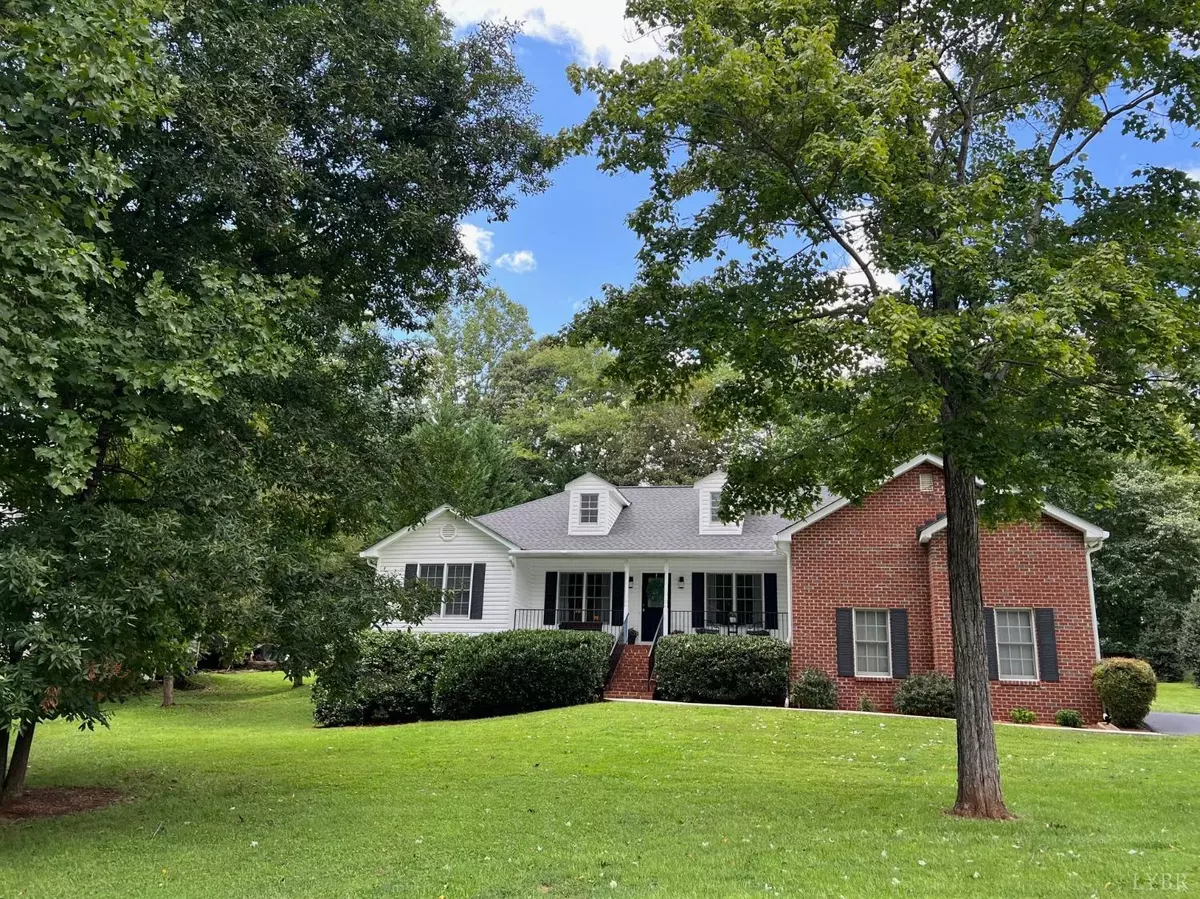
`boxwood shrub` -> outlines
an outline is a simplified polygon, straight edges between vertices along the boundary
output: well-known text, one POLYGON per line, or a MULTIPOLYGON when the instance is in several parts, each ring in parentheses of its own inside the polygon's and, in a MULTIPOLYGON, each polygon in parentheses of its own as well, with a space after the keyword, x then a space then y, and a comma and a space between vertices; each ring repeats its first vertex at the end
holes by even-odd
POLYGON ((837 708, 837 686, 824 670, 809 668, 802 672, 799 678, 792 684, 790 694, 790 703, 792 707, 803 709, 816 709, 831 710, 837 708))
POLYGON ((953 680, 939 671, 908 676, 896 691, 894 699, 896 710, 902 714, 950 718, 955 718, 955 689, 953 680))
POLYGON ((509 631, 473 637, 454 645, 447 654, 435 681, 433 692, 433 712, 438 717, 459 719, 506 715, 592 702, 602 698, 614 638, 605 632, 569 631, 509 631))
POLYGON ((1092 670, 1092 682, 1113 723, 1122 728, 1135 728, 1140 726, 1149 712, 1157 693, 1157 680, 1153 670, 1147 662, 1137 659, 1116 657, 1105 659, 1092 670))
POLYGON ((1073 709, 1062 709, 1057 712, 1055 716, 1055 721, 1058 726, 1069 728, 1080 728, 1084 726, 1084 721, 1081 713, 1073 709))
POLYGON ((453 647, 468 640, 467 636, 452 634, 417 635, 404 631, 365 634, 360 638, 358 666, 352 674, 338 679, 330 677, 319 678, 313 686, 314 718, 319 725, 330 726, 404 723, 433 717, 433 696, 434 682, 446 656, 453 647))
POLYGON ((659 641, 655 659, 655 673, 658 698, 679 701, 763 705, 782 705, 788 690, 788 669, 791 651, 787 643, 768 637, 697 635, 666 636, 659 641))

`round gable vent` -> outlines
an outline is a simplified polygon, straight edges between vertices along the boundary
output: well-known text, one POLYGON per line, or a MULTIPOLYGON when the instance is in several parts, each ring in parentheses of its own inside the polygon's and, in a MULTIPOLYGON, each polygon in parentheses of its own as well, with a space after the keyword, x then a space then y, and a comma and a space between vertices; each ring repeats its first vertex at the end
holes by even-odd
POLYGON ((457 535, 457 526, 453 523, 447 523, 442 526, 440 533, 442 539, 448 542, 453 540, 457 535))

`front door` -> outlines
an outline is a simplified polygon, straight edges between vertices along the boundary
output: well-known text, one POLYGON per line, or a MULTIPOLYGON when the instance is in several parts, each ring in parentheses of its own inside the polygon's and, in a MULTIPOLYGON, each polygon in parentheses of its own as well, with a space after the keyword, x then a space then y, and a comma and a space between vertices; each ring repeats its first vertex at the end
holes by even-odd
POLYGON ((642 577, 642 636, 647 641, 652 641, 658 632, 662 620, 665 602, 666 578, 664 573, 644 573, 642 577))

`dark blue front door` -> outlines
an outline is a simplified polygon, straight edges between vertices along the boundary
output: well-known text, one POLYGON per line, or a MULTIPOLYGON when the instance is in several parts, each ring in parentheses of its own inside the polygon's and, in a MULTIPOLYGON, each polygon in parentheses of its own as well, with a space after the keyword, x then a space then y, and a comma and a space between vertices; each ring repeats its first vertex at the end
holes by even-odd
POLYGON ((665 573, 644 573, 642 577, 642 637, 647 641, 652 641, 657 633, 661 624, 664 610, 665 600, 666 580, 665 573))

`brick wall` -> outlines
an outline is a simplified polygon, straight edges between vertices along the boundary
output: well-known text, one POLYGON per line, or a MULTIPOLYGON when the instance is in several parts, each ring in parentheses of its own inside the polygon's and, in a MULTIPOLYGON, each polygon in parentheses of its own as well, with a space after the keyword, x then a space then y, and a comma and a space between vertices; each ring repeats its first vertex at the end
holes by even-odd
MULTIPOLYGON (((879 711, 892 711, 897 680, 837 676, 835 612, 837 608, 903 608, 908 611, 911 673, 940 670, 953 674, 944 533, 923 547, 917 540, 918 530, 945 512, 941 470, 927 463, 888 483, 857 506, 847 506, 792 536, 792 568, 793 676, 809 666, 822 669, 837 681, 840 707, 853 710, 866 695, 879 711), (932 475, 932 491, 920 490, 920 475, 932 475)), ((1060 678, 1057 683, 1021 684, 993 683, 992 697, 997 718, 1006 719, 1012 708, 1021 706, 1035 710, 1040 721, 1049 722, 1058 708, 1077 708, 1089 722, 1100 719, 1100 704, 1089 683, 1095 648, 1083 535, 1049 518, 1040 526, 1018 525, 983 535, 981 565, 985 602, 990 606, 1051 607, 1055 609, 1060 678)))

